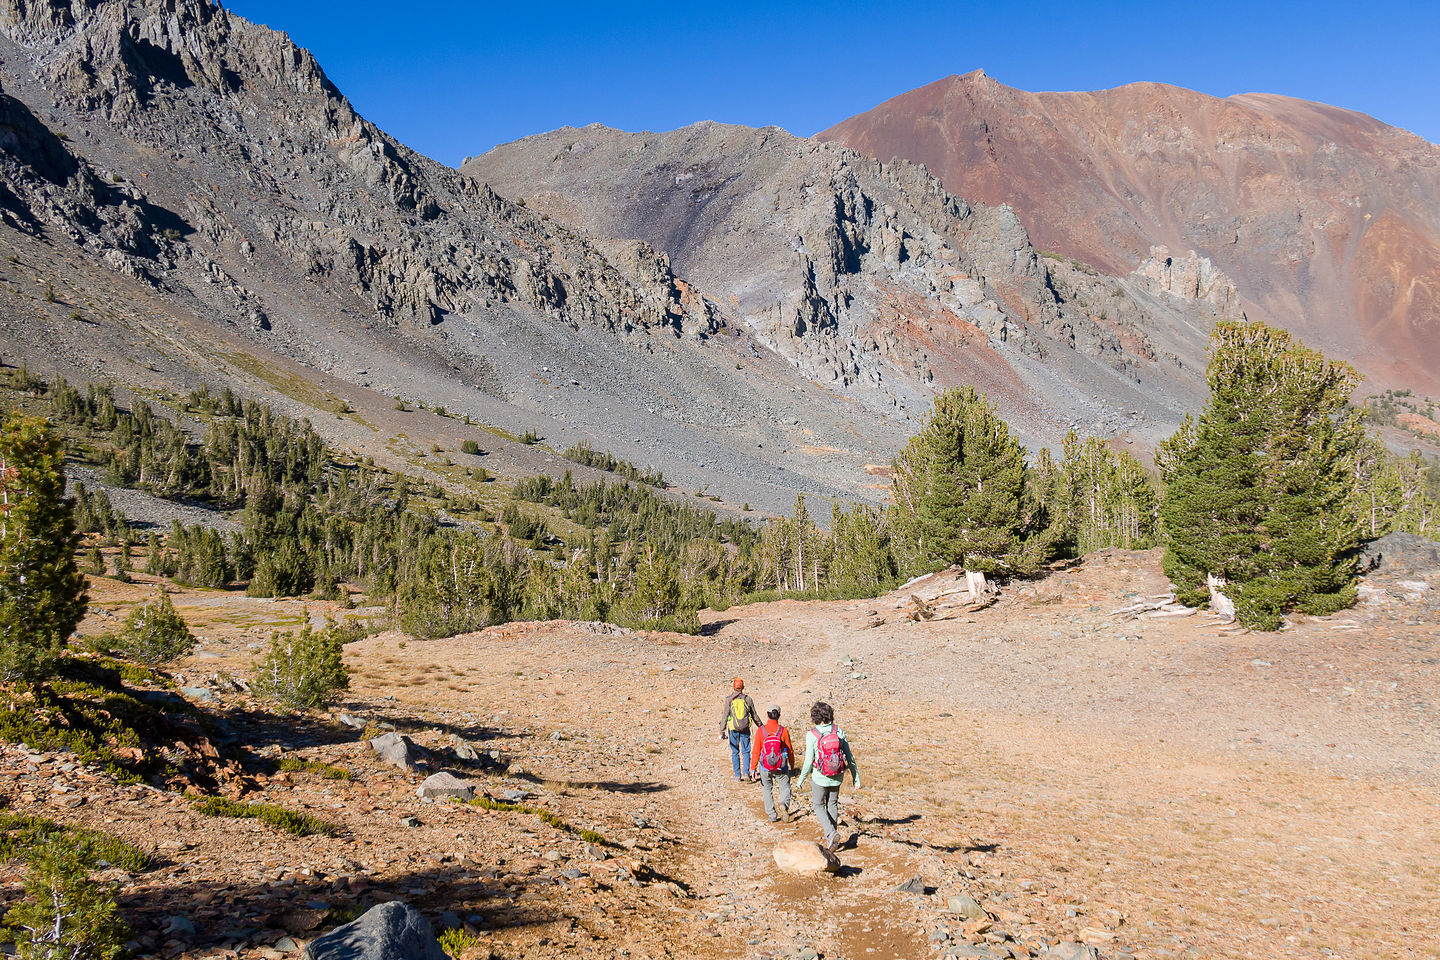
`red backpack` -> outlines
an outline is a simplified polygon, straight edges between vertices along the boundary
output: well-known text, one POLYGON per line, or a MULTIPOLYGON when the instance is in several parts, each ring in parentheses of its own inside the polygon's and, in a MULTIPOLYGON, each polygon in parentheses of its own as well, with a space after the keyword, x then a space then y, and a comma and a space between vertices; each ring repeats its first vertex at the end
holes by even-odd
POLYGON ((823 735, 816 729, 812 731, 817 740, 816 768, 824 776, 831 779, 840 779, 847 768, 841 740, 837 726, 832 724, 832 729, 823 735))
POLYGON ((784 768, 786 756, 786 747, 782 737, 784 728, 777 724, 776 729, 772 732, 765 730, 759 756, 759 764, 765 770, 773 773, 784 768))

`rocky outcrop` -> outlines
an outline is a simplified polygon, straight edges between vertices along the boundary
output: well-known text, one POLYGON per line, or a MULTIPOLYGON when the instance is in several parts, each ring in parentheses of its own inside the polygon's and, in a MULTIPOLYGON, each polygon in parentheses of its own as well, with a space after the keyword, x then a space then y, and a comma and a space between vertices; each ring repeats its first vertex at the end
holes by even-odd
POLYGON ((239 265, 278 258, 296 280, 357 294, 384 323, 436 325, 450 316, 518 305, 574 327, 708 329, 714 325, 703 306, 686 300, 667 264, 654 256, 625 275, 580 237, 553 229, 538 216, 501 199, 480 185, 403 147, 355 113, 308 54, 282 34, 256 26, 205 0, 130 4, 105 0, 8 0, 0 4, 0 30, 11 43, 4 59, 13 72, 38 76, 51 100, 108 163, 121 190, 104 190, 41 124, 25 123, 24 108, 12 101, 0 104, 1 121, 16 155, 29 161, 40 176, 64 177, 74 201, 48 218, 67 221, 76 238, 95 236, 112 249, 155 258, 155 235, 184 240, 176 256, 185 281, 220 287, 228 314, 261 332, 290 311, 236 280, 239 265), (176 161, 175 176, 151 177, 156 154, 176 161))
POLYGON ((719 310, 796 364, 812 380, 882 404, 906 400, 958 380, 972 383, 1007 357, 1041 359, 1058 346, 1128 375, 1155 356, 1148 348, 1127 354, 1132 340, 1068 304, 1009 206, 974 206, 950 193, 922 167, 903 162, 883 164, 852 151, 791 136, 783 131, 703 123, 666 133, 628 133, 595 125, 529 137, 466 161, 461 168, 496 189, 587 233, 642 241, 661 251, 714 298, 719 310))
POLYGON ((1192 250, 1182 257, 1173 257, 1166 247, 1152 247, 1149 257, 1138 266, 1132 276, 1151 283, 1159 290, 1182 299, 1203 301, 1213 306, 1220 318, 1238 320, 1245 318, 1234 283, 1226 276, 1213 266, 1209 258, 1200 256, 1192 250))

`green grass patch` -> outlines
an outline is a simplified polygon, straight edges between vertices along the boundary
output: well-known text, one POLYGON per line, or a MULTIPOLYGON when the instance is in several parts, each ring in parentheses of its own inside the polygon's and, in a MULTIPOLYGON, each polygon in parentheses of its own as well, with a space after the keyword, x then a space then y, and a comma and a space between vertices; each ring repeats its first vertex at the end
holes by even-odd
POLYGON ((466 951, 484 946, 485 942, 479 935, 461 928, 446 928, 438 934, 437 939, 444 952, 452 958, 458 958, 466 951))
POLYGON ((558 815, 546 809, 526 804, 506 801, 498 801, 486 796, 480 796, 468 801, 469 805, 492 811, 519 813, 534 816, 558 831, 569 833, 589 843, 601 846, 614 847, 615 845, 596 831, 576 828, 558 815))
POLYGON ((298 836, 316 835, 335 836, 341 831, 337 825, 308 814, 290 810, 273 804, 241 802, 218 796, 208 796, 196 802, 195 809, 200 813, 208 816, 250 819, 256 819, 285 832, 298 836))
POLYGON ((240 353, 222 353, 221 356, 233 366, 265 382, 282 394, 315 409, 335 413, 349 413, 348 405, 340 398, 299 376, 281 371, 251 355, 240 353))
POLYGON ((281 771, 297 773, 313 773, 327 780, 350 781, 354 780, 354 773, 346 767, 291 756, 287 756, 280 759, 278 766, 281 771))
POLYGON ((86 864, 92 868, 107 864, 135 872, 146 871, 152 864, 151 856, 140 848, 108 833, 74 825, 63 825, 36 815, 0 811, 0 861, 29 860, 45 846, 62 839, 74 844, 86 864))

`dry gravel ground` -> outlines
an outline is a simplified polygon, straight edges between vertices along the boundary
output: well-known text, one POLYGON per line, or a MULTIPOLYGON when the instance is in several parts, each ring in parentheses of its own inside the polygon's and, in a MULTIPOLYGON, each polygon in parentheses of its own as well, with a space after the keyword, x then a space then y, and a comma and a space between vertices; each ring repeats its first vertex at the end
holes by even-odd
MULTIPOLYGON (((434 765, 464 772, 497 799, 514 790, 611 844, 600 853, 532 815, 421 802, 414 793, 421 776, 382 769, 354 730, 331 716, 276 718, 214 677, 244 674, 268 624, 319 616, 324 605, 257 601, 213 591, 182 591, 176 602, 207 642, 178 672, 214 689, 225 733, 244 745, 257 799, 310 810, 341 825, 339 837, 294 838, 252 821, 204 819, 180 799, 143 787, 122 789, 59 758, 6 749, 1 784, 12 805, 103 827, 160 850, 163 865, 124 886, 144 954, 280 957, 326 926, 325 911, 396 896, 479 929, 485 945, 473 956, 784 957, 814 947, 828 957, 1036 956, 1058 941, 1089 940, 1107 957, 1440 957, 1434 906, 1440 893, 1436 706, 1440 701, 1439 570, 1374 575, 1359 608, 1270 635, 1223 630, 1203 618, 1120 620, 1111 611, 1164 589, 1156 553, 1107 553, 1008 593, 993 607, 944 622, 909 622, 903 595, 852 603, 774 603, 705 614, 705 636, 639 634, 591 624, 516 624, 439 642, 382 634, 346 648, 354 679, 343 711, 366 724, 393 724, 433 751, 434 765), (764 824, 757 788, 733 783, 717 727, 721 698, 737 673, 762 707, 775 700, 791 722, 817 697, 833 701, 861 764, 863 789, 844 788, 843 875, 813 879, 777 875, 769 849, 782 836, 819 837, 812 816, 784 825, 764 824), (273 770, 279 751, 345 765, 358 776, 349 782, 273 770), (969 925, 945 912, 948 896, 970 893, 992 919, 969 925), (454 733, 499 758, 484 770, 466 766, 450 751, 454 733), (197 932, 161 933, 172 914, 191 918, 197 932), (918 875, 924 895, 894 889, 918 875)), ((99 606, 119 608, 151 588, 99 582, 99 606)))

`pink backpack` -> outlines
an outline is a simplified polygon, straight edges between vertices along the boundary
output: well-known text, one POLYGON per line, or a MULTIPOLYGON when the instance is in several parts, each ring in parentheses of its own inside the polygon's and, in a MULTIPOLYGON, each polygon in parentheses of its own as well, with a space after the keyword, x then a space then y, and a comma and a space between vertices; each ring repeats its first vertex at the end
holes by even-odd
POLYGON ((786 749, 782 736, 784 728, 777 724, 775 731, 771 732, 767 730, 764 735, 759 756, 759 763, 762 768, 772 773, 782 769, 785 762, 786 749))
POLYGON ((832 724, 831 730, 823 735, 816 729, 812 731, 817 740, 817 750, 816 767, 823 776, 832 779, 840 779, 846 768, 846 763, 837 726, 832 724))

